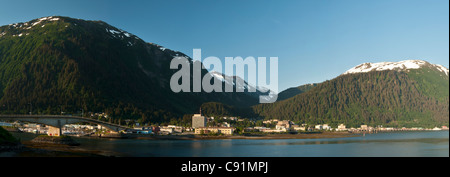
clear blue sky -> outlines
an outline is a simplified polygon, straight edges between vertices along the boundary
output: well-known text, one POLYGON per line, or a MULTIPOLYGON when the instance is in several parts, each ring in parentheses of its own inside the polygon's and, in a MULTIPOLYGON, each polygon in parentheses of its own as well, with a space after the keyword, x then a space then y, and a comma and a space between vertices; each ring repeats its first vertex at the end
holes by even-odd
POLYGON ((141 37, 144 41, 156 43, 171 49, 180 51, 192 57, 192 48, 202 48, 202 57, 215 56, 220 58, 240 56, 269 57, 279 57, 279 90, 310 83, 315 83, 330 80, 356 65, 367 62, 396 61, 411 59, 419 59, 449 67, 449 0, 443 0, 269 0, 166 0, 162 1, 141 0, 39 0, 0 0, 0 25, 22 22, 46 16, 58 15, 89 20, 102 20, 112 25, 141 37))

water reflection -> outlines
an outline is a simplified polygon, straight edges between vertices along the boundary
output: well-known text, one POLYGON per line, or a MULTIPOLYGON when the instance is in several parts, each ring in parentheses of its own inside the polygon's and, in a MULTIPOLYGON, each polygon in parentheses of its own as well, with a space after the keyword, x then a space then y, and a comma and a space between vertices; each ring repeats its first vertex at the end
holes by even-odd
POLYGON ((249 157, 362 157, 375 157, 416 156, 449 156, 449 136, 448 131, 442 131, 438 132, 408 132, 365 135, 365 137, 355 137, 328 139, 303 139, 253 140, 240 139, 226 140, 149 140, 127 139, 93 139, 81 138, 75 139, 83 145, 80 146, 87 149, 114 152, 122 156, 141 157, 249 157))
MULTIPOLYGON (((256 143, 254 144, 270 146, 271 145, 279 146, 288 145, 319 145, 336 144, 340 144, 357 143, 361 144, 370 143, 399 143, 416 142, 432 144, 438 144, 449 143, 448 139, 434 138, 421 138, 419 139, 407 139, 401 140, 397 139, 395 140, 355 140, 351 139, 347 140, 316 140, 312 141, 298 140, 273 140, 273 142, 268 142, 256 143)), ((240 145, 244 145, 246 144, 242 144, 240 145)))

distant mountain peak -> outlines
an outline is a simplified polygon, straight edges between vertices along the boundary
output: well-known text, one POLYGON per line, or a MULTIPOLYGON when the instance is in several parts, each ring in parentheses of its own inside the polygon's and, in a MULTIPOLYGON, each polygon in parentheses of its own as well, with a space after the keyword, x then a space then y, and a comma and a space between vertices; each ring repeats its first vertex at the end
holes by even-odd
POLYGON ((365 73, 373 71, 381 71, 390 70, 403 71, 413 69, 417 69, 421 68, 425 66, 429 66, 434 68, 444 73, 448 76, 449 74, 449 69, 448 69, 441 65, 435 64, 431 64, 428 62, 421 60, 403 60, 405 61, 395 62, 390 62, 368 63, 364 63, 352 68, 344 73, 343 74, 343 75, 359 73, 365 73))

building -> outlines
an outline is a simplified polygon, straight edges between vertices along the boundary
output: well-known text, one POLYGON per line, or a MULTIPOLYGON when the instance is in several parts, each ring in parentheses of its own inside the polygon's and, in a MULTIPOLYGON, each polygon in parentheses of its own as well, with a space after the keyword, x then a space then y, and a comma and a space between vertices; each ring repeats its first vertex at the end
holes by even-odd
POLYGON ((266 129, 270 129, 271 128, 263 127, 254 127, 254 129, 261 131, 266 129))
POLYGON ((278 133, 287 132, 287 130, 285 129, 278 129, 280 130, 276 129, 260 129, 261 132, 270 133, 278 133))
POLYGON ((176 133, 181 133, 185 131, 185 128, 180 126, 170 125, 169 125, 166 127, 173 128, 173 131, 176 133))
POLYGON ((174 128, 170 127, 160 127, 160 133, 165 134, 170 134, 174 133, 174 128))
POLYGON ((364 131, 368 131, 369 129, 367 125, 361 125, 361 130, 364 131))
POLYGON ((302 127, 304 126, 300 127, 297 126, 293 128, 295 129, 293 130, 298 131, 306 131, 306 127, 302 127))
POLYGON ((321 125, 315 125, 315 130, 322 130, 323 128, 323 126, 321 125))
POLYGON ((338 127, 337 131, 346 131, 347 130, 345 125, 344 124, 340 124, 338 127))
POLYGON ((272 119, 268 120, 262 122, 265 124, 270 124, 274 122, 277 123, 278 121, 278 119, 272 119))
POLYGON ((193 128, 206 127, 207 120, 205 116, 203 116, 200 114, 194 114, 194 116, 192 118, 192 126, 193 128))
POLYGON ((194 116, 192 118, 192 128, 195 128, 206 127, 207 123, 207 118, 201 114, 201 108, 200 110, 200 114, 194 114, 194 116))
POLYGON ((323 124, 322 127, 323 130, 331 130, 331 126, 330 126, 327 124, 323 124))
POLYGON ((228 135, 233 135, 235 128, 231 127, 200 127, 195 129, 195 134, 201 134, 216 133, 228 135))
POLYGON ((276 127, 276 129, 280 130, 284 129, 289 130, 291 128, 291 124, 293 124, 288 120, 284 120, 282 121, 278 121, 276 127))

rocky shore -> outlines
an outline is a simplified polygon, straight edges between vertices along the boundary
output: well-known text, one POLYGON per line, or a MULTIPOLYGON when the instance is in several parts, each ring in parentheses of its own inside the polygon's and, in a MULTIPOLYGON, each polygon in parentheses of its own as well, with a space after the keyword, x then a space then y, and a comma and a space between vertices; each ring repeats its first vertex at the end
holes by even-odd
MULTIPOLYGON (((22 138, 16 138, 13 140, 5 141, 3 136, 3 141, 0 142, 0 157, 108 157, 115 156, 114 154, 107 152, 87 150, 79 147, 79 143, 75 141, 70 137, 65 136, 61 137, 51 137, 43 135, 40 135, 36 137, 32 137, 32 139, 26 138, 19 140, 22 138)), ((16 136, 25 135, 21 133, 15 133, 16 136)), ((3 130, 3 135, 6 135, 5 131, 3 130)), ((8 132, 10 138, 12 137, 8 132)))
POLYGON ((39 136, 33 139, 31 142, 35 143, 46 144, 66 145, 72 146, 76 146, 80 145, 78 142, 74 141, 71 137, 67 136, 56 137, 52 136, 47 136, 43 135, 45 136, 39 136))

